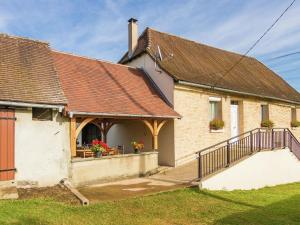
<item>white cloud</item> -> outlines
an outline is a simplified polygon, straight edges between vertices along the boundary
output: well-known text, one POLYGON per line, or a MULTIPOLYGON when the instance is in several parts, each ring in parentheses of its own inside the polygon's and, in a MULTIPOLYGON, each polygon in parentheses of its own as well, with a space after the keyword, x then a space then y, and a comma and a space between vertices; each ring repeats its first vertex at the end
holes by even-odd
MULTIPOLYGON (((69 0, 62 1, 58 0, 45 1, 39 0, 28 0, 24 1, 14 0, 0 0, 0 32, 8 32, 12 34, 49 41, 55 49, 115 61, 119 59, 127 49, 127 20, 131 17, 137 17, 139 21, 139 27, 140 33, 147 26, 153 27, 159 30, 182 36, 200 42, 228 50, 244 53, 273 22, 288 5, 290 1, 272 0, 254 0, 250 1, 230 0, 217 0, 213 1, 199 0, 182 1, 178 0, 155 1, 131 0, 105 0, 101 1, 69 0)), ((300 3, 296 3, 250 54, 263 60, 300 49, 299 43, 300 37, 300 21, 299 17, 300 3)), ((276 66, 276 71, 287 71, 290 67, 294 69, 295 65, 287 62, 282 66, 278 66, 280 62, 276 66)), ((289 72, 283 76, 288 77, 289 72)))

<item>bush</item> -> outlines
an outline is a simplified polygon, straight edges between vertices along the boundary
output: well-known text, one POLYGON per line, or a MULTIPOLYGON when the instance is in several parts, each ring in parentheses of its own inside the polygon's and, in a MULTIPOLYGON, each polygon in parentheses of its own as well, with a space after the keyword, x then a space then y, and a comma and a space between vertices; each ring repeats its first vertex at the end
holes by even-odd
POLYGON ((291 123, 291 127, 300 127, 300 121, 294 120, 296 121, 292 121, 291 123))
POLYGON ((273 128, 274 126, 274 122, 273 122, 270 120, 266 120, 262 122, 261 123, 261 127, 269 128, 273 128))
POLYGON ((219 119, 215 119, 211 121, 210 122, 210 129, 217 130, 222 129, 224 126, 225 125, 223 120, 219 119))

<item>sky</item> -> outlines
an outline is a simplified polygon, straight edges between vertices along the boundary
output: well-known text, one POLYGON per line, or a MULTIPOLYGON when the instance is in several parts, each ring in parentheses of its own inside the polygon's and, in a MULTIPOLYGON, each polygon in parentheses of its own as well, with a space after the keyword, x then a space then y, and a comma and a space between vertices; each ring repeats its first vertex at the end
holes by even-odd
MULTIPOLYGON (((277 18, 289 4, 292 0, 250 0, 246 1, 234 0, 120 0, 114 1, 110 0, 0 0, 0 32, 49 42, 51 47, 57 50, 105 60, 117 62, 127 50, 127 22, 130 17, 138 18, 139 34, 147 27, 173 34, 202 43, 243 54, 248 50, 251 46, 277 18)), ((300 91, 300 0, 297 0, 292 7, 275 26, 249 54, 258 59, 280 75, 293 87, 300 91), (286 57, 279 57, 287 54, 292 54, 286 57)))

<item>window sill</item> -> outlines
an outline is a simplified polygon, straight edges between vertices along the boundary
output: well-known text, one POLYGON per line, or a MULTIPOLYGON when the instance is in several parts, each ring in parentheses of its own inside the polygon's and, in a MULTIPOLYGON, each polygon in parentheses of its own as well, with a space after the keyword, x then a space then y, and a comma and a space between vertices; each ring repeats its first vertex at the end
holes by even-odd
POLYGON ((224 128, 222 129, 217 129, 219 130, 211 129, 210 128, 210 133, 224 133, 225 132, 224 128))

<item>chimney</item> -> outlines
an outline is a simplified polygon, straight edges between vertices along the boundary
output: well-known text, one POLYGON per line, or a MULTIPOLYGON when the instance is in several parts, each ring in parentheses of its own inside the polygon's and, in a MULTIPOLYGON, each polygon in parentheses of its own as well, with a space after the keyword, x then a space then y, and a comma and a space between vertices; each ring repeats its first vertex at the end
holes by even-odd
POLYGON ((130 18, 128 21, 128 55, 130 59, 137 45, 138 39, 138 27, 137 22, 138 20, 134 18, 130 18))

